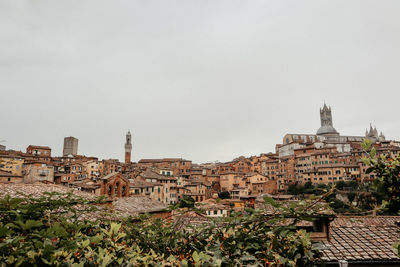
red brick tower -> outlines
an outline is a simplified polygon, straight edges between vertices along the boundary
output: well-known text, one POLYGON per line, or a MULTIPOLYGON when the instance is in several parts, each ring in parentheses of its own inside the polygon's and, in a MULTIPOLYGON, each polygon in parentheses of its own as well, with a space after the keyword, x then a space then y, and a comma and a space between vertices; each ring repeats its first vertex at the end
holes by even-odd
POLYGON ((129 130, 126 136, 125 151, 125 163, 130 163, 131 161, 131 153, 132 149, 131 138, 131 134, 129 130))

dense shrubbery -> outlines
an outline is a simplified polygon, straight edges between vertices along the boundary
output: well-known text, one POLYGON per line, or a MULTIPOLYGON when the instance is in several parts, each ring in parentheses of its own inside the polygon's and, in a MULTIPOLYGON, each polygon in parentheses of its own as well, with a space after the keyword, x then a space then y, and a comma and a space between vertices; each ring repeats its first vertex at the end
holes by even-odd
POLYGON ((311 266, 318 255, 305 231, 296 229, 292 226, 281 226, 281 217, 289 213, 295 218, 294 223, 312 214, 314 208, 318 208, 316 204, 308 205, 300 202, 300 208, 292 205, 287 208, 281 207, 270 199, 267 200, 279 210, 281 215, 276 217, 267 217, 254 210, 249 210, 246 216, 235 214, 231 217, 215 221, 209 225, 192 227, 177 220, 152 219, 145 216, 120 220, 110 220, 111 216, 96 210, 96 206, 70 195, 60 195, 52 193, 39 199, 29 198, 13 198, 6 197, 0 200, 0 265, 30 266, 34 265, 71 266, 118 266, 122 265, 135 266, 237 266, 247 265, 262 266, 270 264, 274 266, 311 266))
POLYGON ((218 194, 218 195, 220 199, 230 199, 231 197, 229 191, 223 191, 218 194))
MULTIPOLYGON (((353 192, 359 189, 361 185, 354 181, 340 181, 335 184, 335 192, 327 196, 325 199, 329 204, 330 207, 337 213, 358 213, 366 210, 360 207, 355 207, 350 204, 345 202, 341 200, 336 197, 336 190, 341 190, 345 189, 350 190, 344 194, 346 194, 350 202, 351 202, 356 198, 357 194, 353 192)), ((309 195, 321 195, 328 191, 332 189, 331 185, 322 184, 314 185, 310 182, 308 182, 303 185, 295 184, 289 185, 288 189, 288 193, 294 195, 302 195, 300 196, 309 195)))
POLYGON ((374 172, 376 178, 374 182, 374 195, 376 199, 377 204, 383 204, 383 212, 390 214, 397 214, 400 210, 400 155, 393 157, 387 155, 383 155, 377 156, 375 148, 372 147, 372 143, 370 140, 366 140, 363 145, 364 149, 368 155, 368 157, 363 158, 364 163, 370 167, 367 169, 367 173, 374 172))

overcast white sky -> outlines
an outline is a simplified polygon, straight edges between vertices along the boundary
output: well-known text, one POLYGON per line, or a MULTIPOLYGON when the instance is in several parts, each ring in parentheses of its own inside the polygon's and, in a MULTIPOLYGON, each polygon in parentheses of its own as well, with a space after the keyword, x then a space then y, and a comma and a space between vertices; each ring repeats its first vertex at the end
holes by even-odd
POLYGON ((133 159, 164 157, 182 157, 196 162, 227 161, 241 155, 249 156, 272 151, 286 133, 315 133, 319 127, 319 109, 324 101, 333 108, 334 127, 343 135, 363 135, 371 122, 390 139, 400 139, 400 15, 400 1, 334 0, 294 1, 220 1, 216 0, 102 1, 40 1, 2 0, 0 4, 0 138, 9 149, 24 150, 30 144, 51 146, 54 155, 61 155, 64 136, 79 137, 79 153, 102 158, 123 158, 126 132, 130 129, 133 134, 133 159))

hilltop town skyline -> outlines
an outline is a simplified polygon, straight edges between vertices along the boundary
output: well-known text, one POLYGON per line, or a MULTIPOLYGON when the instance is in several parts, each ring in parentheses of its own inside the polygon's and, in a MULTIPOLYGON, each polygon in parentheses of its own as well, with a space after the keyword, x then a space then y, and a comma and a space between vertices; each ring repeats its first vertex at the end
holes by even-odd
MULTIPOLYGON (((144 157, 139 158, 136 155, 135 146, 134 131, 129 130, 125 133, 127 139, 129 134, 129 145, 132 152, 132 160, 129 156, 129 162, 137 162, 142 159, 157 158, 178 158, 191 160, 193 159, 182 154, 174 155, 161 155, 160 153, 158 157, 154 157, 148 156, 147 158, 145 153, 137 153, 140 155, 144 155, 144 157), (132 131, 133 135, 130 135, 132 131)), ((277 140, 273 148, 274 149, 263 151, 257 154, 252 154, 246 153, 239 155, 234 155, 230 158, 223 160, 218 159, 199 162, 193 160, 193 162, 199 164, 217 162, 227 162, 236 159, 240 157, 246 157, 257 156, 263 154, 273 153, 277 153, 276 146, 280 144, 284 144, 285 140, 281 141, 288 132, 281 136, 281 139, 277 140)), ((82 155, 90 157, 96 157, 100 159, 117 159, 122 162, 124 162, 125 152, 123 152, 123 148, 121 145, 121 155, 118 157, 99 157, 98 155, 94 155, 86 153, 80 149, 78 153, 74 154, 82 155)), ((41 146, 46 146, 50 147, 53 151, 53 156, 61 156, 66 153, 63 153, 63 148, 59 149, 58 150, 58 146, 52 146, 48 144, 37 144, 33 142, 29 143, 41 146)), ((369 132, 377 129, 376 125, 371 122, 367 128, 366 126, 366 131, 365 135, 367 136, 369 132)), ((324 108, 329 107, 330 110, 332 108, 324 102, 320 109, 321 113, 324 108)), ((15 150, 24 151, 28 144, 20 149, 11 147, 6 148, 15 150)), ((310 131, 302 133, 305 134, 312 135, 318 132, 310 130, 310 131)), ((377 132, 378 136, 383 133, 380 127, 377 132)), ((296 130, 295 131, 291 131, 291 133, 299 134, 302 131, 296 130)), ((346 135, 345 131, 340 131, 336 131, 341 135, 346 135)), ((330 115, 331 120, 335 118, 334 113, 330 115)), ((354 134, 351 136, 363 136, 363 134, 354 134)), ((6 140, 2 140, 2 144, 1 142, 0 145, 5 145, 6 140)), ((318 131, 319 133, 322 126, 322 117, 321 119, 321 127, 318 131)), ((82 147, 82 142, 80 142, 78 147, 82 147)), ((398 140, 396 139, 390 139, 390 134, 388 140, 398 140)), ((102 153, 105 155, 108 153, 106 151, 102 153)), ((75 136, 78 140, 80 138, 75 136)), ((125 150, 126 148, 126 142, 125 144, 125 150)), ((65 144, 64 149, 65 151, 65 144)))
POLYGON ((347 267, 374 266, 400 267, 400 78, 400 0, 350 0, 255 1, 227 0, 196 1, 192 0, 100 1, 2 0, 0 4, 0 204, 0 265, 37 266, 83 265, 88 266, 331 266, 347 267))

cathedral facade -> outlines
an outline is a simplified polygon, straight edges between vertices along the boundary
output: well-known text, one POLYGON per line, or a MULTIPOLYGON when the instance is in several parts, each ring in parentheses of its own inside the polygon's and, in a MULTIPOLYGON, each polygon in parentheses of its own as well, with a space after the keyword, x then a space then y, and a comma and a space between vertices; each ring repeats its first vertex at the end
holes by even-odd
POLYGON ((342 136, 333 126, 332 113, 332 109, 325 104, 320 110, 320 117, 321 125, 315 134, 287 134, 284 136, 282 144, 277 147, 277 151, 280 157, 286 157, 294 154, 294 150, 302 148, 312 144, 317 148, 336 148, 339 153, 350 152, 351 150, 351 143, 354 142, 362 143, 365 139, 369 139, 375 142, 381 142, 385 141, 385 137, 382 132, 378 136, 378 132, 371 124, 369 132, 367 129, 365 136, 342 136))

